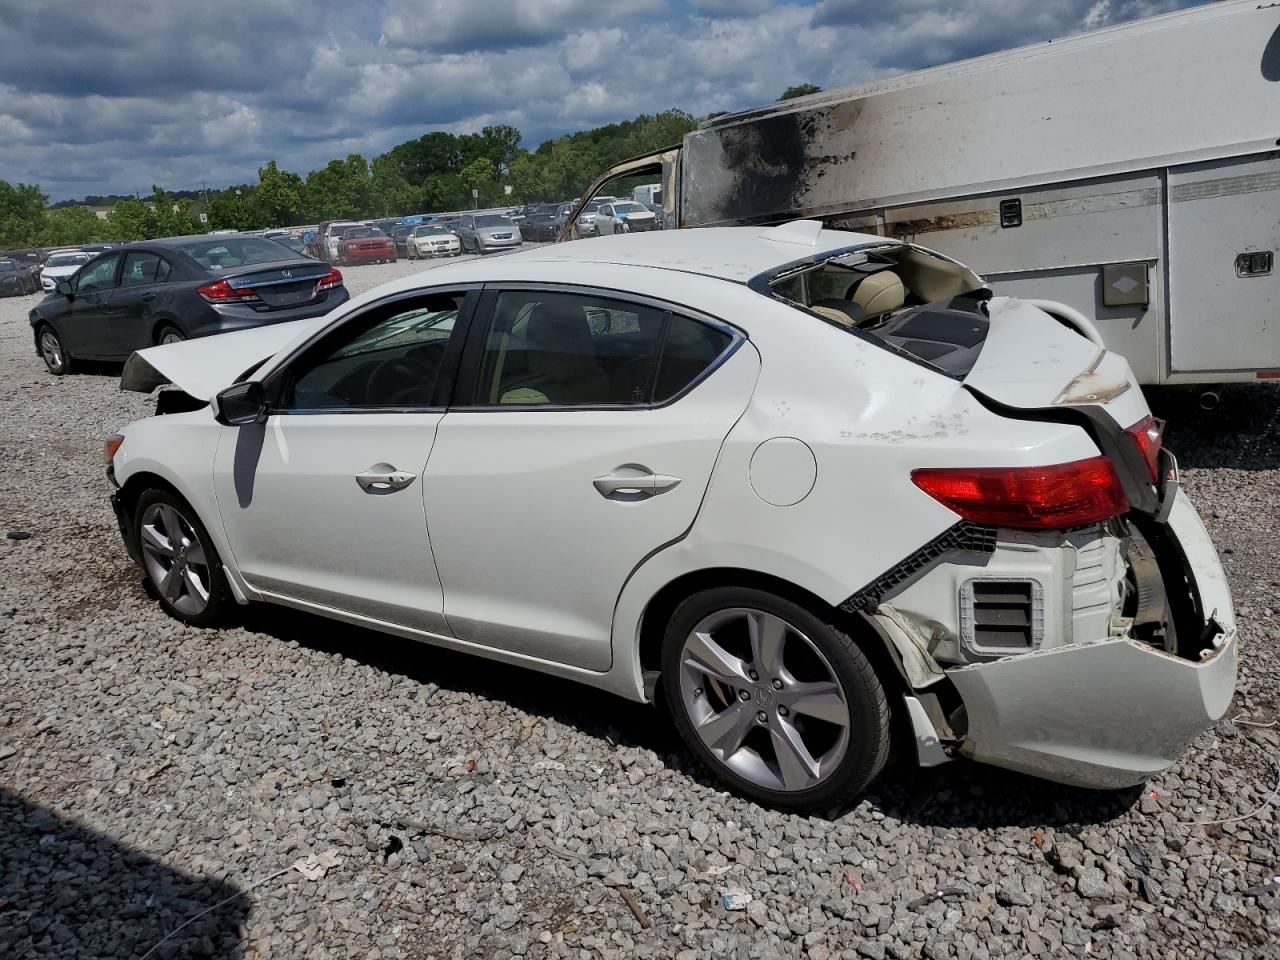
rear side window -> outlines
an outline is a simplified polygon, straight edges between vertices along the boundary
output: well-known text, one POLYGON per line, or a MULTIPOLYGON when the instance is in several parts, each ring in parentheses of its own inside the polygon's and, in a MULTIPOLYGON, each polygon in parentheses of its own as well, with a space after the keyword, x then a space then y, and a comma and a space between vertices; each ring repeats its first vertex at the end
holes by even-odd
POLYGON ((731 346, 732 336, 700 322, 656 307, 587 294, 538 291, 510 291, 498 295, 486 339, 473 403, 480 406, 572 407, 577 406, 644 406, 669 400, 700 377, 731 346))
POLYGON ((127 253, 120 279, 120 286, 124 287, 136 285, 143 285, 167 282, 172 269, 167 261, 156 254, 147 252, 127 253))

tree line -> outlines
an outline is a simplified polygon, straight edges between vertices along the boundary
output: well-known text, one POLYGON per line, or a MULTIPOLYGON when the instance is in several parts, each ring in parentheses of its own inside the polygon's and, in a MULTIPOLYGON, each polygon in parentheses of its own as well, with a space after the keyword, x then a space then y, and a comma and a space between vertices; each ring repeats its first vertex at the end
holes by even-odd
POLYGON ((532 151, 521 148, 521 131, 506 125, 487 126, 477 133, 458 135, 435 131, 399 145, 369 161, 359 153, 335 160, 303 177, 272 160, 258 170, 258 181, 200 194, 192 190, 172 195, 157 185, 146 200, 130 196, 116 201, 104 220, 86 205, 61 203, 50 209, 47 197, 37 185, 11 184, 0 179, 0 248, 75 245, 99 241, 130 241, 228 228, 244 230, 294 226, 329 219, 358 219, 470 208, 474 189, 479 207, 573 199, 605 168, 628 158, 677 143, 698 121, 680 110, 671 110, 548 140, 532 151), (200 212, 208 213, 207 224, 199 221, 200 212))

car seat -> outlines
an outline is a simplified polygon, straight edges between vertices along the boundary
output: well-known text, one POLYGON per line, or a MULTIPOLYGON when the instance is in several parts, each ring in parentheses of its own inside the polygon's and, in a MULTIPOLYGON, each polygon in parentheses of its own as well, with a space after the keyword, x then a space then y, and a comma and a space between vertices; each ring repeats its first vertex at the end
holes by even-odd
POLYGON ((593 338, 585 315, 552 303, 540 303, 529 314, 526 330, 527 356, 531 377, 520 385, 504 390, 500 397, 500 404, 583 404, 607 402, 610 393, 608 381, 596 362, 593 338))

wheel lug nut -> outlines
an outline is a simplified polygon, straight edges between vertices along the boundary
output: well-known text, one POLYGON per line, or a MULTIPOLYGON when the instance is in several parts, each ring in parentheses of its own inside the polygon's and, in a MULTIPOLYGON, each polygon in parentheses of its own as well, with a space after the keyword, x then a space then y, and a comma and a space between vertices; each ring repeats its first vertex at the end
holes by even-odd
POLYGON ((789 712, 788 708, 784 705, 780 705, 777 710, 778 715, 782 717, 788 716, 789 712))
POLYGON ((750 697, 749 693, 745 690, 739 691, 739 698, 743 701, 747 701, 750 697))
POLYGON ((703 695, 703 688, 696 688, 693 692, 694 698, 701 698, 703 695))
POLYGON ((748 671, 748 675, 751 680, 755 681, 759 679, 759 676, 756 670, 753 669, 748 671))
POLYGON ((775 690, 781 690, 783 687, 783 682, 779 679, 776 678, 772 680, 772 685, 775 690))
POLYGON ((767 714, 763 711, 759 711, 757 714, 757 718, 759 722, 763 723, 767 723, 767 714))

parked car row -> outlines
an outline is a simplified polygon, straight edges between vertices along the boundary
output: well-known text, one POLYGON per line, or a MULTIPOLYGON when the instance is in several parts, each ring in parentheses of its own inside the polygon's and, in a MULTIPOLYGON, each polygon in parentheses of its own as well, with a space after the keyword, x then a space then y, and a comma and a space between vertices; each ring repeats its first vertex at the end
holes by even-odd
POLYGON ((95 254, 111 248, 112 244, 93 244, 80 247, 57 249, 28 249, 0 253, 0 296, 13 296, 37 293, 43 288, 48 293, 58 277, 68 275, 95 254), (79 265, 67 269, 72 259, 79 265))

